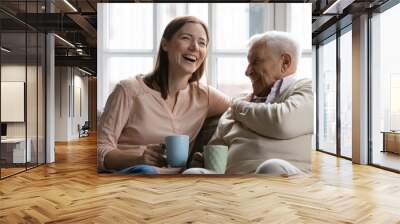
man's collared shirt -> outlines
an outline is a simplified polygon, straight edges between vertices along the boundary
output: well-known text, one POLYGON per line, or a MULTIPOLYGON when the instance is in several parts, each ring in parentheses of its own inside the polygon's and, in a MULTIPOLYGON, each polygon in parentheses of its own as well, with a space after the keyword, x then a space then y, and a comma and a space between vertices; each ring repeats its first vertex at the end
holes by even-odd
POLYGON ((283 92, 293 83, 299 79, 299 76, 295 73, 276 81, 271 89, 270 93, 267 96, 265 102, 268 103, 274 103, 281 92, 283 92))

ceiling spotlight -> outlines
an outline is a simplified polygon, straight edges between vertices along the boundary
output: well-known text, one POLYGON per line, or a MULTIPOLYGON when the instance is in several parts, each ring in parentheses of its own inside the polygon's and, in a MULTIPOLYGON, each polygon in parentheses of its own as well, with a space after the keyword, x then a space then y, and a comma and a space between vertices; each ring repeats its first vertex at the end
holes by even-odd
POLYGON ((356 0, 336 0, 325 10, 324 11, 322 14, 342 14, 344 9, 354 2, 356 0))
POLYGON ((78 10, 69 2, 67 1, 69 0, 63 0, 74 12, 78 12, 78 10))
POLYGON ((62 41, 66 44, 73 48, 75 48, 75 45, 74 45, 70 42, 60 36, 56 34, 53 35, 62 41))
POLYGON ((90 76, 91 76, 93 75, 89 72, 85 70, 78 67, 77 66, 78 70, 79 70, 84 73, 90 76))
POLYGON ((4 47, 1 47, 1 51, 3 51, 7 53, 10 53, 12 51, 4 47))
POLYGON ((83 49, 79 48, 77 48, 76 51, 78 55, 84 55, 84 53, 83 49))

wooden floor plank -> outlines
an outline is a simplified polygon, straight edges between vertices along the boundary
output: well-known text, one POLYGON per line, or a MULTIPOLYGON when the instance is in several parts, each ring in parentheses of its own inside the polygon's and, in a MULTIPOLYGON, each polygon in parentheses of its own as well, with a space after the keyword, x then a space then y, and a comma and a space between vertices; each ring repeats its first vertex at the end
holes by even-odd
POLYGON ((56 163, 42 166, 0 181, 0 223, 400 223, 400 175, 369 166, 356 165, 347 160, 341 159, 319 152, 313 152, 313 172, 307 175, 288 178, 260 176, 220 177, 209 177, 195 176, 187 177, 167 176, 157 177, 135 176, 124 176, 112 174, 97 174, 96 169, 96 140, 94 136, 56 145, 56 163))

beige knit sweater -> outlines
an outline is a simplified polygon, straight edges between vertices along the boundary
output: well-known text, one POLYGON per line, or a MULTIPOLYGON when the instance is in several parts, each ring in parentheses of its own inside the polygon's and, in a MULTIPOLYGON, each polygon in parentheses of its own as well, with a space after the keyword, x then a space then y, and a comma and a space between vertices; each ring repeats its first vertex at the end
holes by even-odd
POLYGON ((208 144, 223 144, 229 146, 229 150, 226 174, 242 174, 253 173, 260 164, 268 159, 277 158, 286 160, 305 172, 310 171, 311 155, 311 143, 313 131, 313 121, 314 103, 311 80, 307 79, 300 79, 291 84, 291 85, 277 96, 275 103, 255 103, 242 100, 235 101, 231 108, 225 113, 220 120, 216 131, 208 144))

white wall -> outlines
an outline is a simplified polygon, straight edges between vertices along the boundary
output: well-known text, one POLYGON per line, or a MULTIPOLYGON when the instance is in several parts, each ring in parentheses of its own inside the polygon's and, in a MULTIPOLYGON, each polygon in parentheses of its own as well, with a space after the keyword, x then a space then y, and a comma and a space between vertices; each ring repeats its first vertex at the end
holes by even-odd
POLYGON ((69 110, 68 112, 69 105, 68 101, 69 99, 68 92, 69 92, 68 88, 70 82, 69 78, 70 79, 67 67, 56 67, 55 70, 55 141, 68 141, 68 126, 69 110))
MULTIPOLYGON (((14 64, 16 65, 2 65, 1 68, 1 80, 4 81, 14 81, 23 82, 27 83, 26 82, 25 78, 27 70, 28 74, 36 73, 36 67, 31 66, 25 67, 25 65, 20 65, 14 64)), ((7 136, 10 137, 25 137, 25 122, 7 122, 7 136)), ((32 93, 28 92, 27 95, 29 97, 36 97, 36 92, 32 93)), ((28 119, 29 121, 33 120, 30 115, 29 113, 28 115, 28 119)), ((1 110, 7 110, 7 108, 1 108, 1 110)), ((27 99, 28 102, 31 102, 33 100, 27 99)))
MULTIPOLYGON (((26 120, 21 122, 7 122, 7 137, 12 138, 23 138, 27 136, 31 143, 30 147, 31 149, 32 160, 34 163, 38 157, 39 163, 44 163, 44 153, 45 148, 44 135, 45 134, 44 127, 45 123, 44 118, 44 88, 42 67, 22 64, 3 64, 1 67, 1 81, 21 82, 25 82, 26 90, 26 101, 21 109, 24 115, 26 111, 26 120), (39 156, 37 157, 37 152, 39 156)), ((13 112, 8 110, 13 110, 9 107, 7 108, 1 108, 2 111, 13 112)), ((2 98, 8 96, 3 94, 2 98)))
MULTIPOLYGON (((1 80, 4 81, 20 81, 25 82, 25 79, 26 69, 25 65, 2 65, 1 68, 1 80)), ((25 123, 23 122, 10 122, 12 123, 7 123, 7 137, 25 137, 25 123)), ((1 110, 5 110, 8 108, 1 108, 1 110)), ((28 67, 28 70, 30 70, 30 67, 28 67)))
POLYGON ((314 104, 314 123, 313 128, 314 126, 314 131, 312 139, 312 149, 315 150, 316 150, 316 140, 317 142, 316 135, 316 131, 317 123, 316 119, 317 113, 318 113, 316 109, 317 99, 317 88, 316 83, 317 85, 316 78, 317 73, 316 68, 317 68, 316 63, 317 63, 316 58, 317 49, 316 48, 314 44, 312 47, 312 74, 313 86, 314 104))
POLYGON ((72 128, 71 133, 73 137, 74 138, 75 138, 79 137, 78 128, 77 129, 78 124, 83 125, 85 121, 88 121, 88 77, 83 77, 79 75, 76 75, 77 70, 75 70, 74 81, 73 86, 74 84, 74 93, 73 91, 74 97, 73 95, 74 102, 70 105, 74 105, 74 107, 72 111, 72 122, 71 124, 72 128))
POLYGON ((67 141, 79 138, 78 128, 78 124, 83 125, 88 119, 88 78, 83 76, 83 73, 76 69, 71 67, 56 67, 55 100, 55 141, 67 141))

